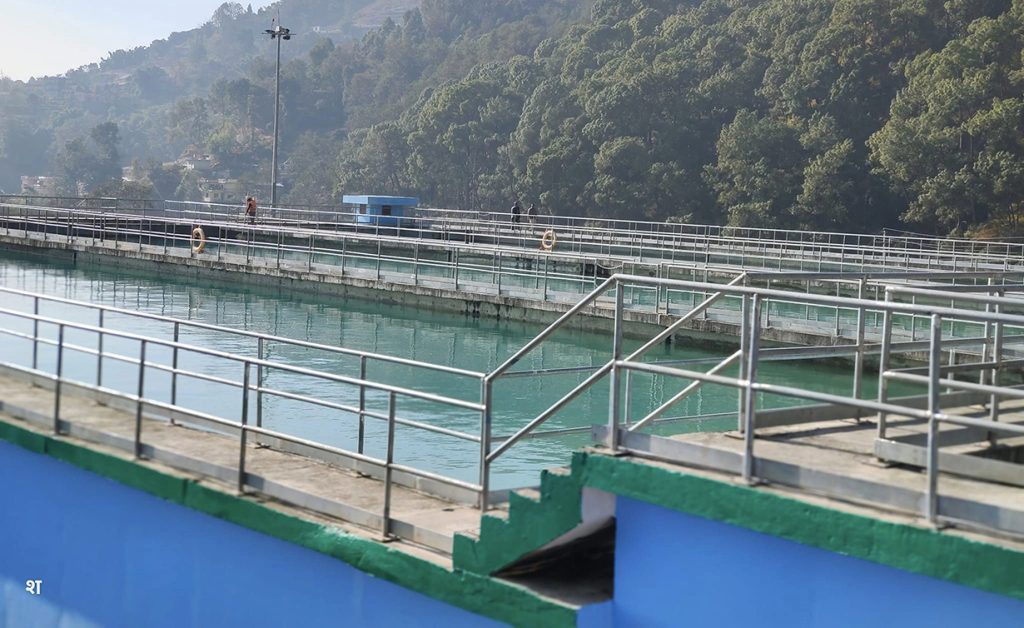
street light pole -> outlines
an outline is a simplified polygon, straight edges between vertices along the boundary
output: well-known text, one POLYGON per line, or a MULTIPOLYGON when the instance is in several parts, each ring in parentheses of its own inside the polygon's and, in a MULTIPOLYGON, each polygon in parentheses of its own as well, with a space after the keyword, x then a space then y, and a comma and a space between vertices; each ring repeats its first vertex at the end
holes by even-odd
POLYGON ((280 74, 281 40, 290 40, 291 36, 290 29, 281 27, 279 23, 273 28, 264 31, 269 34, 272 40, 276 40, 277 45, 276 58, 275 101, 273 132, 271 191, 271 207, 276 207, 277 197, 277 181, 278 137, 280 102, 280 74))

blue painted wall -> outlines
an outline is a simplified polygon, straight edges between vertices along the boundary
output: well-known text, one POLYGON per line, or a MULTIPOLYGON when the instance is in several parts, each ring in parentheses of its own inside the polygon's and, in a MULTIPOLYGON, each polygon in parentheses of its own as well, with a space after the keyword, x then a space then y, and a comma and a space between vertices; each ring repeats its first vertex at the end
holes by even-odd
POLYGON ((1024 626, 1024 602, 795 543, 727 524, 711 521, 619 496, 616 505, 617 531, 614 598, 611 617, 615 626, 757 626, 814 627, 827 626, 889 626, 908 627, 1024 626))
POLYGON ((367 575, 337 560, 170 503, 61 462, 0 442, 0 626, 16 627, 141 626, 151 627, 216 626, 496 626, 500 624, 367 575), (26 580, 43 579, 41 596, 26 593, 26 580))

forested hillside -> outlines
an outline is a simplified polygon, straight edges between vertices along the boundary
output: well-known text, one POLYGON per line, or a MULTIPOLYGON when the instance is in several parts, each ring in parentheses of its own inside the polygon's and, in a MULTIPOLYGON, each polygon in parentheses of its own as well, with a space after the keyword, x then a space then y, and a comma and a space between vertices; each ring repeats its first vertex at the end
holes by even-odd
POLYGON ((476 68, 463 80, 435 89, 397 120, 352 133, 340 155, 341 188, 412 192, 443 205, 504 207, 519 196, 554 212, 798 228, 871 230, 905 221, 918 229, 946 232, 999 218, 1014 223, 1024 194, 1024 163, 1021 53, 1024 46, 1024 2, 1005 0, 707 0, 703 2, 599 0, 591 21, 539 46, 532 55, 476 68))
MULTIPOLYGON (((552 213, 680 220, 738 225, 869 231, 896 225, 939 234, 985 227, 1006 234, 1017 228, 1024 194, 1024 0, 423 0, 418 8, 371 31, 354 43, 307 33, 284 45, 296 45, 282 72, 285 201, 331 203, 343 192, 414 195, 435 206, 505 209, 517 198, 552 213)), ((20 85, 1 84, 9 93, 0 127, 0 174, 40 164, 75 178, 75 155, 109 155, 112 144, 121 163, 154 157, 143 169, 157 196, 195 196, 195 183, 158 165, 190 145, 210 152, 231 175, 266 180, 272 115, 273 67, 267 54, 233 73, 220 66, 207 68, 184 89, 171 69, 151 83, 139 68, 127 76, 124 90, 81 112, 47 110, 55 101, 20 85), (165 103, 161 109, 140 107, 147 97, 165 103)), ((227 20, 257 37, 267 19, 226 4, 227 20)), ((287 0, 293 7, 346 5, 337 25, 369 4, 366 0, 339 3, 287 0)), ((65 108, 92 69, 62 79, 65 108)), ((203 41, 208 56, 215 43, 203 41)))

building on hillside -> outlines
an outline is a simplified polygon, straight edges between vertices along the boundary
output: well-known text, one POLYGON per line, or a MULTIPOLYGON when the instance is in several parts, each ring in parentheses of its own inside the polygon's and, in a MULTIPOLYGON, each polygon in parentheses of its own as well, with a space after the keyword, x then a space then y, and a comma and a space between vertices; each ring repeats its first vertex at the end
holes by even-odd
POLYGON ((21 194, 27 195, 44 196, 57 196, 62 181, 62 177, 40 175, 40 176, 23 175, 21 178, 21 194))
POLYGON ((213 171, 218 164, 213 155, 192 153, 181 157, 174 163, 179 166, 188 171, 194 171, 198 173, 209 173, 213 171))
POLYGON ((202 195, 202 201, 210 203, 237 203, 242 201, 245 196, 242 183, 239 179, 229 178, 210 179, 206 178, 202 178, 197 182, 202 195))

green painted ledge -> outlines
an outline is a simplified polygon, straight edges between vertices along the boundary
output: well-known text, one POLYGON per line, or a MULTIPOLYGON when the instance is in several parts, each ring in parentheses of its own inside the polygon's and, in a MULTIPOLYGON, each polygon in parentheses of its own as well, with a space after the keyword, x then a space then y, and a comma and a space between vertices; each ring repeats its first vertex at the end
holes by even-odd
POLYGON ((346 533, 336 528, 319 524, 280 512, 243 497, 206 486, 189 479, 177 477, 140 464, 0 421, 0 439, 39 454, 45 454, 89 471, 186 507, 336 558, 364 572, 460 608, 500 621, 522 626, 576 626, 577 609, 542 597, 522 588, 478 573, 457 569, 453 571, 391 548, 386 544, 346 533))
POLYGON ((577 609, 538 596, 488 575, 574 528, 580 521, 582 487, 587 486, 845 555, 1019 599, 1024 599, 1024 552, 916 526, 885 521, 812 504, 759 489, 690 474, 681 468, 673 469, 587 451, 574 453, 570 473, 544 472, 539 501, 512 493, 508 520, 490 516, 483 517, 480 539, 456 535, 452 571, 393 549, 384 544, 276 511, 253 501, 135 463, 0 421, 0 438, 36 453, 45 454, 187 507, 337 558, 370 574, 469 611, 517 625, 542 626, 574 626, 577 609))
POLYGON ((916 526, 890 522, 815 505, 766 491, 689 474, 682 469, 677 470, 633 461, 625 457, 614 457, 582 451, 574 454, 573 467, 582 469, 584 485, 709 519, 719 521, 845 555, 1019 599, 1024 599, 1024 552, 916 526))
POLYGON ((574 464, 570 472, 542 471, 539 501, 514 492, 510 493, 507 519, 485 514, 482 518, 478 539, 460 534, 455 535, 453 549, 453 565, 457 568, 483 575, 490 575, 573 529, 581 522, 582 468, 574 464))

